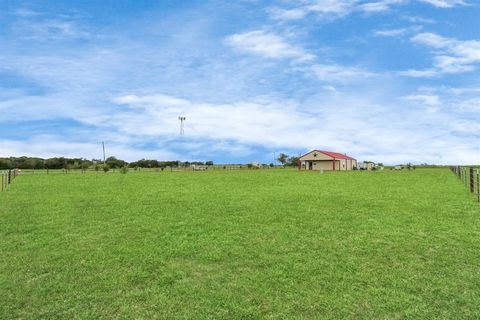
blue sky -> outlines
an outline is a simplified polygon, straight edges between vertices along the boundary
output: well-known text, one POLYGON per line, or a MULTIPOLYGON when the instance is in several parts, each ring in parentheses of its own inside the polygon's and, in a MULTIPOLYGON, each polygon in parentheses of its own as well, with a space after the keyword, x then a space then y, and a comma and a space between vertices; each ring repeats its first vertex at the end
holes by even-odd
POLYGON ((101 158, 101 140, 107 143, 107 153, 127 160, 143 158, 193 160, 239 163, 254 161, 271 162, 274 153, 300 154, 315 148, 347 153, 358 159, 394 164, 404 162, 450 164, 465 164, 480 161, 480 134, 480 2, 475 0, 387 0, 171 1, 0 1, 0 156, 60 156, 101 158), (179 136, 179 115, 186 116, 185 135, 179 136))

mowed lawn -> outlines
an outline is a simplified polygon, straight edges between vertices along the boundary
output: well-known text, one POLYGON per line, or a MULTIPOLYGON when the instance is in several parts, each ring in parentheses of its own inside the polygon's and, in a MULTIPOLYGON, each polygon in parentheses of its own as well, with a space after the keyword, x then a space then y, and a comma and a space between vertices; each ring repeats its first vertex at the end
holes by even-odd
POLYGON ((456 177, 446 169, 420 169, 413 171, 320 173, 279 170, 199 172, 174 172, 113 174, 21 175, 6 192, 0 193, 0 318, 48 319, 95 318, 181 318, 254 319, 258 318, 363 319, 476 319, 480 317, 480 206, 456 177))

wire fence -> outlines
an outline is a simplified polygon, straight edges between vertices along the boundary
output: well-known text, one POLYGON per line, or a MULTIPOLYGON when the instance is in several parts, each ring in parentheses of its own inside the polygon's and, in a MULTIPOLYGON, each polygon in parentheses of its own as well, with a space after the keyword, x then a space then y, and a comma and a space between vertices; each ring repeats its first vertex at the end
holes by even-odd
POLYGON ((471 166, 470 167, 464 166, 453 166, 449 169, 463 182, 465 186, 469 188, 470 192, 476 196, 478 202, 480 202, 480 168, 471 166))
MULTIPOLYGON (((233 165, 228 165, 197 166, 180 167, 172 166, 160 168, 128 168, 128 172, 174 172, 197 171, 212 171, 235 170, 254 170, 258 169, 263 170, 276 170, 294 169, 293 167, 273 166, 275 167, 265 166, 233 165)), ((46 174, 71 174, 112 173, 117 173, 121 172, 121 168, 111 168, 105 173, 101 167, 98 171, 92 168, 88 168, 86 169, 15 169, 22 175, 29 174, 27 175, 46 174)))
POLYGON ((1 191, 2 191, 6 190, 9 185, 13 182, 18 175, 19 171, 16 169, 12 169, 14 170, 9 170, 0 172, 1 178, 1 191))
MULTIPOLYGON (((263 170, 297 170, 293 167, 263 165, 255 165, 233 164, 223 165, 186 166, 170 166, 155 168, 146 168, 140 167, 132 168, 128 168, 128 172, 132 173, 141 172, 149 172, 153 173, 170 172, 214 171, 237 170, 254 170, 258 169, 263 170)), ((80 169, 17 169, 0 170, 1 182, 0 192, 6 190, 8 186, 12 183, 14 179, 20 175, 59 175, 82 174, 103 174, 122 173, 122 168, 111 168, 107 171, 92 168, 80 169)))

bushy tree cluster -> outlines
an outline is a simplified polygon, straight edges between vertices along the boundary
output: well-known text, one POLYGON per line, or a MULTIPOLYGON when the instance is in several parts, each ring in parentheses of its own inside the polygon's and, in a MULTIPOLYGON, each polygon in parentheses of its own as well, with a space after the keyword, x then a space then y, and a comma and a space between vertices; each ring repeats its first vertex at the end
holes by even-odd
POLYGON ((283 166, 297 166, 299 158, 299 157, 294 156, 290 156, 284 153, 280 153, 277 159, 283 166))
POLYGON ((106 159, 106 165, 110 168, 114 169, 121 168, 128 165, 128 164, 126 161, 118 159, 112 156, 106 159))
POLYGON ((129 163, 128 167, 133 168, 137 167, 142 168, 157 168, 174 167, 178 167, 179 165, 179 161, 162 161, 154 160, 143 159, 129 163))
POLYGON ((85 169, 93 165, 93 160, 89 160, 82 158, 71 158, 57 157, 53 158, 45 159, 34 157, 27 157, 18 157, 0 158, 0 169, 3 170, 16 168, 21 169, 85 169))

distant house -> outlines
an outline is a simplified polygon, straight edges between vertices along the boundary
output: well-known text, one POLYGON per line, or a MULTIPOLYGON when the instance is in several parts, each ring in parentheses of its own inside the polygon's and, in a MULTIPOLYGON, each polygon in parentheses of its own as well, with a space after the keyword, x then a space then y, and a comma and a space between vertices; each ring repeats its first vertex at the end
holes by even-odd
POLYGON ((255 169, 260 169, 261 165, 260 163, 256 162, 251 162, 253 163, 249 163, 248 166, 247 164, 248 168, 255 169))
POLYGON ((298 161, 298 166, 299 170, 313 170, 336 171, 343 171, 352 170, 357 167, 357 160, 344 154, 334 152, 318 150, 314 150, 300 157, 298 161))
POLYGON ((363 170, 372 170, 376 169, 376 167, 375 163, 369 161, 365 161, 358 164, 358 169, 363 170))

